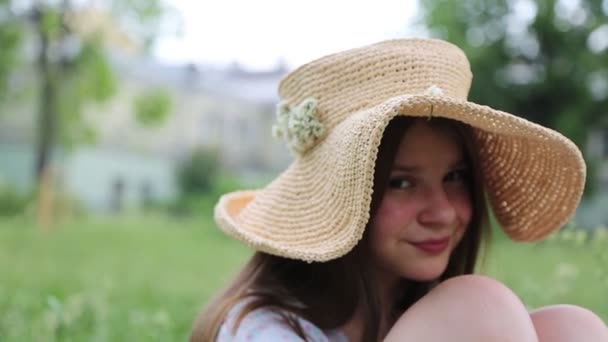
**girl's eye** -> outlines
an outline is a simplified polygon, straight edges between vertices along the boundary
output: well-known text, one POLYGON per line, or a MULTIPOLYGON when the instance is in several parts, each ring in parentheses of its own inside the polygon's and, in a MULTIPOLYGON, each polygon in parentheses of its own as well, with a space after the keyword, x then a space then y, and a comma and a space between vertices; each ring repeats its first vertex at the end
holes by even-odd
POLYGON ((468 182, 469 178, 469 174, 467 170, 465 169, 461 169, 463 170, 456 170, 452 171, 446 175, 445 180, 445 181, 452 182, 459 182, 464 183, 468 182))
POLYGON ((403 178, 394 178, 396 179, 391 179, 389 182, 389 187, 395 189, 404 189, 409 188, 413 185, 411 181, 407 179, 403 178))

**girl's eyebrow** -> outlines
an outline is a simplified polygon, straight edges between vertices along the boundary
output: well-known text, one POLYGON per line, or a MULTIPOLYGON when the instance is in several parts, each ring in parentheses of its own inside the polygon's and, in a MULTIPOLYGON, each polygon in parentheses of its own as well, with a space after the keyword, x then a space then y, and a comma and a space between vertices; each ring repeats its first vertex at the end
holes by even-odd
POLYGON ((395 164, 393 167, 393 170, 405 172, 410 173, 415 173, 419 171, 420 169, 420 167, 415 166, 411 166, 399 165, 395 164))
MULTIPOLYGON (((399 171, 409 173, 417 173, 421 171, 421 167, 417 166, 411 166, 407 165, 395 164, 392 169, 395 171, 399 171)), ((449 169, 459 169, 466 168, 468 167, 466 162, 462 159, 455 162, 450 165, 449 169)))

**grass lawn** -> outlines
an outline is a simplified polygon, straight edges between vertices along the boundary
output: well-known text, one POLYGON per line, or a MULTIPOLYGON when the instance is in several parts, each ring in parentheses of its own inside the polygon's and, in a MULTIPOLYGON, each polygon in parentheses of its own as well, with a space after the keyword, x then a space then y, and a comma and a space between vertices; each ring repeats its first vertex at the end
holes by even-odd
MULTIPOLYGON (((0 341, 183 341, 187 339, 192 320, 200 307, 214 291, 230 278, 251 252, 246 248, 226 237, 209 222, 176 221, 158 217, 138 218, 88 219, 82 222, 62 224, 49 233, 39 232, 30 222, 20 219, 0 219, 0 341)), ((575 237, 566 240, 556 239, 535 245, 517 245, 497 236, 486 264, 485 272, 506 282, 531 308, 552 303, 571 303, 586 306, 608 320, 608 239, 585 242, 575 237)))

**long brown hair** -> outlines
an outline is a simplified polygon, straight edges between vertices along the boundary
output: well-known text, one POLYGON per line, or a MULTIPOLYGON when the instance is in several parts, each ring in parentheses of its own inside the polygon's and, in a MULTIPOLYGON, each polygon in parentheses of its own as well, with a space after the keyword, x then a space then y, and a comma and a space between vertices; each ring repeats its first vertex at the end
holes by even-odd
MULTIPOLYGON (((197 318, 190 338, 191 342, 213 342, 229 310, 246 298, 251 298, 237 316, 233 326, 228 327, 234 332, 242 320, 249 312, 262 307, 276 308, 285 321, 302 339, 306 337, 294 314, 311 322, 324 331, 341 327, 351 319, 359 307, 365 315, 363 341, 378 341, 382 339, 381 325, 392 317, 385 317, 381 309, 379 293, 373 270, 373 262, 370 256, 368 230, 366 229, 362 240, 348 253, 342 257, 324 263, 312 263, 256 252, 228 287, 214 299, 210 303, 197 318)), ((471 127, 449 119, 433 118, 430 122, 433 126, 456 135, 463 145, 467 164, 472 173, 470 184, 473 204, 473 216, 465 236, 453 252, 446 270, 436 282, 420 282, 403 279, 402 295, 394 306, 394 314, 399 315, 432 289, 438 282, 454 276, 473 273, 483 240, 488 233, 486 208, 478 158, 475 151, 471 127)), ((371 218, 375 215, 383 197, 401 138, 415 119, 399 115, 388 124, 379 147, 374 174, 374 188, 370 210, 371 218)))

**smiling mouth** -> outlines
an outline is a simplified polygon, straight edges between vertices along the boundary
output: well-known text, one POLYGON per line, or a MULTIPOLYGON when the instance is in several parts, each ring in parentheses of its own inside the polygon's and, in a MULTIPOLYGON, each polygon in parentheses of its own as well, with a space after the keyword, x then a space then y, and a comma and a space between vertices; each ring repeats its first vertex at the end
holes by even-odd
POLYGON ((432 240, 427 240, 419 242, 407 242, 426 254, 435 255, 440 254, 446 250, 449 246, 450 238, 446 237, 447 238, 432 240))

